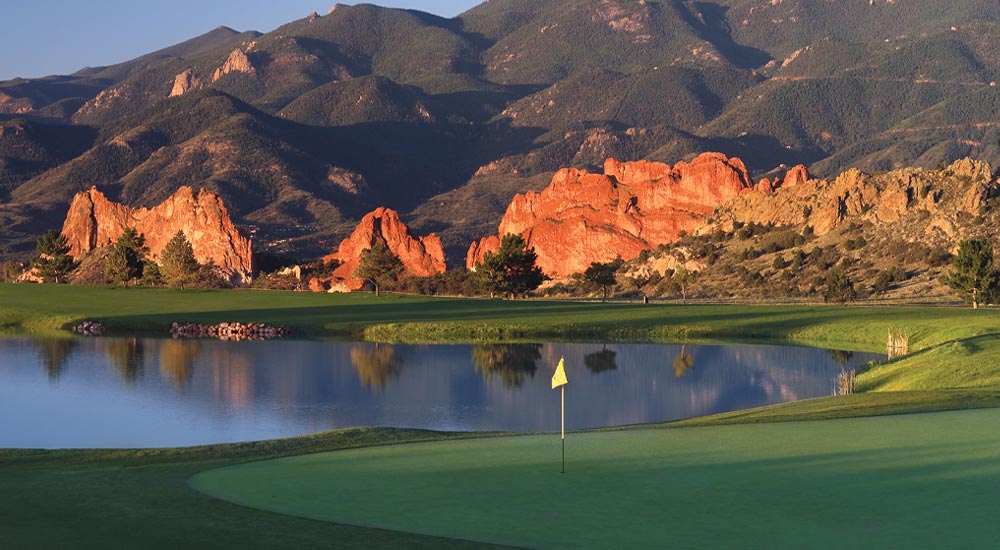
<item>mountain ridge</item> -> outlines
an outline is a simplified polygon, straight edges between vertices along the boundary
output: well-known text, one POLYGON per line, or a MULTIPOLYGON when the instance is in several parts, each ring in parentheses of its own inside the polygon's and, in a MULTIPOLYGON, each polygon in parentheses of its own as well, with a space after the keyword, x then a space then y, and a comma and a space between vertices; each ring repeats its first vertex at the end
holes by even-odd
POLYGON ((450 259, 461 260, 468 245, 498 223, 514 194, 541 190, 557 169, 599 169, 607 157, 675 163, 711 150, 743 158, 752 174, 765 175, 802 163, 818 176, 832 176, 852 167, 878 172, 910 165, 930 168, 970 155, 1000 166, 1000 8, 988 0, 963 0, 943 6, 929 0, 816 2, 808 0, 719 0, 714 2, 595 0, 491 0, 449 20, 412 10, 339 5, 327 15, 297 19, 265 34, 222 28, 117 65, 83 70, 68 76, 0 82, 0 124, 37 124, 44 142, 8 135, 0 144, 0 254, 26 253, 43 228, 57 226, 73 193, 93 185, 133 206, 155 204, 182 186, 211 189, 230 203, 235 219, 272 253, 314 258, 349 233, 360 216, 378 206, 393 207, 416 232, 438 232, 450 259), (68 136, 74 147, 58 150, 58 136, 68 136))

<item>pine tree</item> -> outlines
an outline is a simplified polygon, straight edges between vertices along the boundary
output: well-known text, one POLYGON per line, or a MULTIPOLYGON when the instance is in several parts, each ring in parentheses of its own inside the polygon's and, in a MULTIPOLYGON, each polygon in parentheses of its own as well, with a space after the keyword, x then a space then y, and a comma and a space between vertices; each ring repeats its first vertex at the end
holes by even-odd
POLYGON ((176 235, 169 241, 160 254, 160 270, 162 277, 166 283, 172 286, 178 286, 182 288, 196 277, 200 266, 195 257, 192 246, 182 231, 178 231, 176 235))
POLYGON ((354 273, 355 277, 369 282, 374 286, 376 296, 380 296, 381 290, 386 287, 391 287, 399 281, 405 270, 402 262, 389 248, 385 242, 379 241, 370 248, 363 251, 359 260, 359 264, 354 273))
POLYGON ((124 232, 112 246, 105 265, 105 276, 113 282, 125 285, 142 276, 144 261, 149 252, 145 245, 145 239, 133 228, 126 228, 124 232))
POLYGON ((31 266, 46 283, 60 283, 64 281, 69 273, 79 265, 69 254, 70 248, 67 238, 56 230, 49 230, 42 238, 37 241, 37 248, 39 255, 32 261, 31 266))
POLYGON ((992 241, 986 237, 962 241, 959 246, 959 251, 953 262, 952 269, 946 278, 947 284, 976 309, 984 300, 988 300, 996 291, 1000 282, 1000 277, 994 265, 994 254, 992 241))
POLYGON ((481 288, 492 295, 501 294, 514 298, 524 295, 540 286, 545 277, 540 268, 536 265, 537 255, 533 248, 529 248, 521 235, 508 234, 502 240, 497 254, 491 252, 486 254, 483 261, 476 269, 476 280, 481 288))

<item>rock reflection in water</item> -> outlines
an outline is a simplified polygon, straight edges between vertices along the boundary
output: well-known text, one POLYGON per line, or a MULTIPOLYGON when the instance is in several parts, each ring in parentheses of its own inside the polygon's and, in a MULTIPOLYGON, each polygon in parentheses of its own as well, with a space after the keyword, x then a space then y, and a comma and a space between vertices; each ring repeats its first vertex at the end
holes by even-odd
POLYGON ((134 383, 141 377, 145 366, 145 349, 143 340, 136 338, 115 338, 98 340, 99 345, 103 346, 103 350, 110 363, 126 382, 134 383))
POLYGON ((199 354, 200 348, 200 342, 175 339, 162 342, 159 353, 159 365, 161 376, 165 379, 170 381, 182 389, 191 379, 195 362, 199 354))
POLYGON ((78 344, 75 339, 67 338, 41 338, 34 341, 36 350, 41 364, 44 368, 50 381, 58 381, 67 362, 73 353, 78 344))
POLYGON ((375 389, 382 389, 390 381, 398 376, 401 369, 401 362, 396 356, 395 348, 390 345, 374 343, 376 344, 357 344, 353 346, 350 352, 351 363, 357 375, 363 386, 375 389))
POLYGON ((490 382, 494 377, 499 378, 505 388, 517 388, 522 386, 528 378, 533 378, 537 367, 537 362, 541 357, 541 344, 481 344, 472 346, 472 358, 476 371, 481 373, 486 381, 490 382))

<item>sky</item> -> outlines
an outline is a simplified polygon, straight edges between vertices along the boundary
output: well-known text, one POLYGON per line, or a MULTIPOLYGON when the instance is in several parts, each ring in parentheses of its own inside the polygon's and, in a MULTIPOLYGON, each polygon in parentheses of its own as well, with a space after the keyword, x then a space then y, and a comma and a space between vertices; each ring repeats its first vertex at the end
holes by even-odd
MULTIPOLYGON (((254 30, 265 32, 315 11, 324 16, 337 0, 172 0, 168 2, 147 0, 3 0, 3 30, 0 34, 0 81, 16 77, 37 77, 55 74, 68 74, 88 66, 105 66, 125 61, 200 35, 222 25, 241 31, 254 30)), ((368 2, 390 7, 420 10, 451 18, 478 4, 482 0, 372 0, 368 2)), ((342 1, 349 5, 357 2, 342 1)))

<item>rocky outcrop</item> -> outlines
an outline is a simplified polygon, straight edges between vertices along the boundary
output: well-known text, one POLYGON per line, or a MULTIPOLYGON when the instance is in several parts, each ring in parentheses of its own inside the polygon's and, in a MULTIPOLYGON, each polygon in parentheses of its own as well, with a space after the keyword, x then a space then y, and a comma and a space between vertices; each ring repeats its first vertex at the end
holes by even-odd
MULTIPOLYGON (((604 174, 592 174, 582 170, 564 169, 555 175, 550 186, 540 193, 531 192, 514 197, 499 227, 499 236, 511 233, 522 235, 538 254, 538 264, 549 277, 560 278, 583 271, 593 262, 607 262, 619 256, 626 260, 636 257, 639 253, 676 240, 680 232, 694 230, 719 205, 751 192, 753 183, 742 160, 715 153, 704 153, 691 162, 681 162, 672 167, 666 164, 646 161, 622 162, 612 159, 606 161, 604 174)), ((488 237, 470 247, 466 265, 473 270, 488 252, 498 250, 499 237, 488 237)))
POLYGON ((176 75, 173 87, 170 93, 169 97, 181 96, 192 89, 200 88, 201 84, 198 78, 194 75, 193 70, 189 68, 182 72, 176 75))
POLYGON ((362 252, 383 241, 388 247, 402 262, 407 274, 426 277, 446 271, 444 251, 440 239, 434 233, 424 237, 414 237, 395 211, 387 208, 379 208, 364 217, 350 237, 344 240, 340 245, 337 252, 324 258, 324 262, 337 262, 341 265, 335 270, 332 277, 310 280, 310 289, 314 291, 328 291, 332 289, 342 288, 357 290, 363 287, 364 282, 354 277, 362 252))
POLYGON ((34 110, 34 104, 29 98, 16 98, 0 91, 0 114, 21 114, 28 113, 34 110))
POLYGON ((1000 190, 988 164, 964 159, 941 171, 907 168, 873 176, 852 168, 831 181, 814 179, 790 172, 783 184, 770 195, 755 193, 742 196, 719 208, 711 225, 699 230, 704 231, 729 225, 733 222, 785 225, 807 224, 812 226, 818 235, 826 235, 848 219, 891 225, 906 218, 920 219, 921 232, 939 230, 948 235, 957 224, 960 216, 973 217, 981 214, 988 198, 1000 190))
POLYGON ((253 272, 251 240, 240 234, 234 225, 220 197, 206 189, 196 193, 189 187, 182 187, 164 202, 152 208, 135 208, 113 202, 95 188, 77 194, 72 202, 62 230, 69 242, 72 256, 78 259, 99 248, 113 244, 128 226, 135 228, 144 238, 154 260, 158 259, 160 252, 178 231, 183 231, 192 246, 196 259, 203 264, 211 263, 234 284, 244 284, 250 282, 253 272))
POLYGON ((244 73, 252 76, 256 75, 256 69, 252 63, 246 52, 238 48, 232 52, 226 62, 213 73, 212 83, 216 82, 224 76, 231 73, 244 73))

